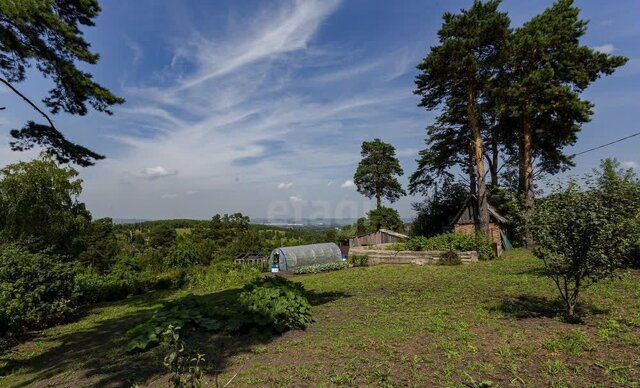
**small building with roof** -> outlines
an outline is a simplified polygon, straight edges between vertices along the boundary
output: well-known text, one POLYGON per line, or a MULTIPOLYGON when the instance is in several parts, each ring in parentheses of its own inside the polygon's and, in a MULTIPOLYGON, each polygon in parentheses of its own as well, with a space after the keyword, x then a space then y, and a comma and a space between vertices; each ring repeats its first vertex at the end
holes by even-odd
POLYGON ((409 236, 390 230, 385 229, 379 229, 378 231, 354 237, 349 239, 349 247, 356 247, 368 245, 376 245, 380 244, 401 242, 404 240, 409 238, 409 236))
MULTIPOLYGON (((454 218, 451 225, 454 231, 457 232, 472 234, 477 230, 479 217, 478 202, 476 195, 469 195, 461 208, 454 218)), ((505 234, 507 226, 509 222, 505 217, 501 216, 493 206, 489 205, 490 225, 489 223, 490 237, 494 247, 494 253, 499 257, 502 253, 504 244, 505 248, 510 246, 505 234)))

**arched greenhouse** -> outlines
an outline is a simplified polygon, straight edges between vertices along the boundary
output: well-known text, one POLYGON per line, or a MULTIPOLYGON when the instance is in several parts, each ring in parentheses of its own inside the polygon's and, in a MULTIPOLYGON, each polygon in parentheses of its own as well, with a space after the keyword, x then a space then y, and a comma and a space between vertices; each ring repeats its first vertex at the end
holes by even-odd
POLYGON ((315 244, 287 247, 282 247, 274 249, 270 254, 269 263, 273 272, 282 271, 291 271, 299 267, 316 264, 342 261, 342 255, 338 246, 334 243, 321 243, 315 244))

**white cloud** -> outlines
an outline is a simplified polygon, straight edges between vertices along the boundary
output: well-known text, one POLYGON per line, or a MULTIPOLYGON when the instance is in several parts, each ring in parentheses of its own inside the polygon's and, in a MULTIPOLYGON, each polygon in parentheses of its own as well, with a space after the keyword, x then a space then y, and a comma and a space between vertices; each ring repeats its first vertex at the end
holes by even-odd
POLYGON ((177 175, 178 171, 176 170, 172 171, 168 171, 167 169, 162 166, 156 166, 154 167, 148 167, 143 169, 141 173, 141 178, 149 180, 155 180, 161 178, 177 175))
POLYGON ((192 45, 183 46, 176 55, 179 58, 189 58, 191 52, 196 49, 196 61, 200 69, 196 75, 185 80, 179 89, 191 88, 211 79, 231 73, 246 65, 258 61, 271 59, 275 56, 306 48, 309 41, 317 30, 320 23, 338 6, 338 0, 325 0, 305 1, 297 0, 292 7, 286 7, 275 14, 266 15, 255 25, 251 27, 248 35, 245 29, 242 36, 222 45, 203 38, 196 39, 192 45))
MULTIPOLYGON (((364 132, 373 137, 394 128, 397 147, 409 147, 422 137, 424 118, 412 113, 398 117, 398 112, 413 112, 414 96, 406 91, 406 84, 390 83, 385 79, 399 60, 387 53, 369 59, 340 47, 314 45, 312 37, 337 3, 320 1, 303 2, 293 0, 286 8, 269 7, 226 29, 228 36, 199 37, 196 43, 178 50, 173 69, 169 63, 161 64, 152 77, 135 85, 123 85, 129 104, 117 110, 107 135, 118 143, 117 151, 88 171, 85 195, 91 208, 98 204, 95 214, 147 217, 208 217, 215 212, 241 211, 256 216, 266 213, 271 201, 278 197, 278 191, 298 187, 311 187, 328 181, 327 177, 350 176, 359 159, 359 146, 364 132), (347 80, 358 75, 370 78, 365 88, 352 88, 347 82, 336 82, 331 88, 308 79, 308 73, 315 75, 337 71, 327 78, 347 80), (208 195, 193 196, 172 208, 159 201, 160 193, 179 193, 180 199, 187 196, 190 187, 208 195), (263 47, 265 36, 283 40, 280 45, 263 47), (349 63, 354 68, 340 73, 339 65, 349 63), (245 57, 237 46, 255 53, 245 57), (259 199, 252 195, 257 189, 265 193, 259 199), (280 24, 288 25, 290 29, 278 28, 280 24), (136 182, 136 178, 154 183, 136 182)), ((318 199, 335 200, 345 192, 325 189, 313 193, 318 199)), ((326 187, 353 187, 353 182, 333 180, 326 187)), ((301 197, 284 195, 291 203, 305 201, 301 197)), ((180 37, 182 42, 189 42, 188 35, 180 37)))
POLYGON ((301 197, 295 196, 290 196, 289 199, 290 201, 295 203, 299 203, 304 201, 301 197))
POLYGON ((194 190, 190 190, 185 193, 188 195, 194 195, 198 193, 199 192, 194 190))
POLYGON ((143 55, 143 51, 142 47, 127 36, 124 36, 124 41, 126 45, 130 48, 133 54, 133 65, 136 65, 142 57, 143 55))
POLYGON ((614 45, 610 43, 599 46, 597 46, 593 47, 593 50, 606 54, 612 54, 616 49, 614 45))
POLYGON ((177 198, 178 195, 174 193, 164 193, 166 194, 162 194, 161 197, 163 199, 172 199, 177 198))
POLYGON ((353 180, 346 180, 345 182, 341 184, 341 188, 351 188, 355 187, 353 180))
POLYGON ((633 161, 625 161, 621 163, 621 166, 625 169, 632 169, 638 171, 640 171, 640 163, 633 161))

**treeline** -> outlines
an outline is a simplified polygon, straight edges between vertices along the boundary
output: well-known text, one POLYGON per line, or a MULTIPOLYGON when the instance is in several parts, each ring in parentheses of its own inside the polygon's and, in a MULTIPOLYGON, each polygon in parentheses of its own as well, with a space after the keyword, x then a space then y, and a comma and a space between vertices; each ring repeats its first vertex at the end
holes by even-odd
POLYGON ((334 230, 317 231, 290 229, 250 224, 250 219, 242 214, 216 215, 209 220, 181 220, 149 221, 133 224, 114 225, 110 218, 94 219, 79 198, 83 184, 74 168, 61 166, 50 157, 44 156, 29 162, 11 164, 0 170, 0 346, 8 345, 29 331, 44 328, 71 318, 75 310, 84 304, 115 300, 150 291, 194 286, 221 287, 232 279, 252 279, 260 269, 235 266, 232 259, 242 253, 258 253, 268 255, 272 249, 285 245, 297 245, 338 240, 338 236, 334 230))

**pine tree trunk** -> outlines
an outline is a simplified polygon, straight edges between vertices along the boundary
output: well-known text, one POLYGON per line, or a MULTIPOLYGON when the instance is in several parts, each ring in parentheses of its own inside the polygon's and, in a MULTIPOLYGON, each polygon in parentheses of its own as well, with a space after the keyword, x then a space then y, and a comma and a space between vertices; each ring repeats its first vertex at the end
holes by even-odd
POLYGON ((470 139, 469 146, 469 160, 468 164, 469 184, 469 193, 475 196, 477 193, 477 185, 475 169, 475 163, 474 159, 475 151, 474 142, 470 139))
POLYGON ((473 151, 473 157, 475 165, 476 178, 477 182, 478 215, 479 229, 484 232, 487 237, 490 237, 489 222, 489 215, 486 188, 485 179, 485 171, 482 139, 480 127, 476 114, 475 85, 470 82, 468 93, 467 109, 469 125, 472 133, 473 151))
POLYGON ((492 154, 491 157, 491 161, 489 164, 491 179, 491 185, 497 188, 498 184, 498 175, 499 153, 497 137, 495 135, 495 128, 492 128, 491 133, 491 150, 492 154))
MULTIPOLYGON (((534 202, 533 169, 532 146, 532 127, 529 119, 525 118, 523 124, 520 145, 520 164, 519 169, 520 193, 524 199, 524 211, 526 216, 529 217, 533 215, 534 209, 534 202)), ((533 242, 530 230, 525 229, 525 245, 529 247, 531 246, 533 242)))
POLYGON ((380 193, 376 193, 376 203, 377 209, 381 209, 381 195, 380 193))

